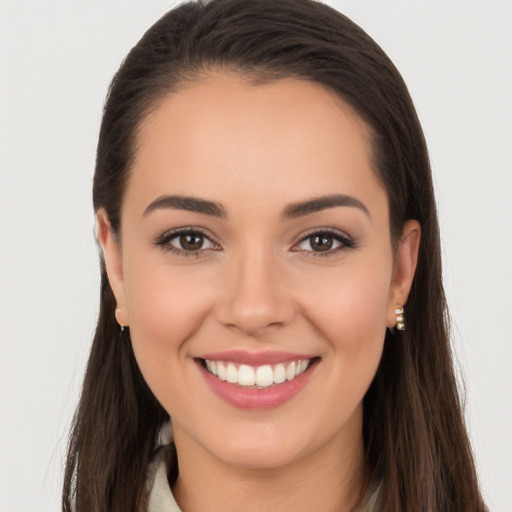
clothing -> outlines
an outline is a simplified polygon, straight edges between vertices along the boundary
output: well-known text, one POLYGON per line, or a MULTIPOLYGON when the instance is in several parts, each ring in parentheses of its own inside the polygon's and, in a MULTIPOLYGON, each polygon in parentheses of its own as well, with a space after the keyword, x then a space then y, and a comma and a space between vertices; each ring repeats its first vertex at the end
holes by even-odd
POLYGON ((162 446, 155 453, 148 469, 147 483, 148 493, 148 503, 147 512, 182 512, 177 504, 173 496, 168 482, 167 475, 166 455, 168 451, 168 447, 162 446))
MULTIPOLYGON (((169 445, 172 440, 172 433, 169 425, 165 425, 161 432, 160 432, 155 451, 149 466, 147 477, 148 499, 148 505, 147 512, 182 512, 175 500, 168 482, 167 475, 167 467, 166 462, 169 450, 169 445)), ((379 485, 374 484, 369 487, 362 505, 356 512, 378 512, 379 485)))

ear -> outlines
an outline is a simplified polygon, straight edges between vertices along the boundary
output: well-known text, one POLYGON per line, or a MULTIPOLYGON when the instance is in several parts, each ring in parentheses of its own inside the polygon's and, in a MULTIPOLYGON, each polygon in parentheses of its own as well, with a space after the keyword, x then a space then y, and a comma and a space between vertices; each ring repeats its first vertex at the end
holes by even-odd
POLYGON ((97 232, 98 240, 102 250, 109 282, 115 297, 117 305, 115 313, 118 323, 122 326, 127 326, 129 325, 126 301, 122 262, 121 248, 115 234, 112 229, 106 211, 102 208, 96 212, 97 232))
POLYGON ((403 307, 406 303, 412 284, 417 264, 421 233, 421 228, 419 223, 415 220, 409 220, 404 224, 397 252, 395 259, 394 268, 388 303, 387 326, 392 327, 396 325, 396 319, 395 308, 403 307))

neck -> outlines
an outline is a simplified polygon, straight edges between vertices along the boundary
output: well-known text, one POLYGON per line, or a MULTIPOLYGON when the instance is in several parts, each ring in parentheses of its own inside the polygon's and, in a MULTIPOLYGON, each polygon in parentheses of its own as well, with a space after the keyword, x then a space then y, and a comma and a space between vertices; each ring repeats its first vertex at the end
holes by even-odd
POLYGON ((175 440, 178 452, 179 466, 179 476, 173 488, 173 493, 178 504, 183 512, 218 512, 228 510, 236 510, 242 512, 254 512, 264 510, 275 512, 287 512, 291 510, 351 512, 360 501, 366 484, 363 442, 361 435, 350 443, 346 443, 346 435, 331 441, 314 452, 282 466, 269 468, 242 468, 228 464, 211 455, 195 444, 189 443, 179 428, 175 428, 175 440))

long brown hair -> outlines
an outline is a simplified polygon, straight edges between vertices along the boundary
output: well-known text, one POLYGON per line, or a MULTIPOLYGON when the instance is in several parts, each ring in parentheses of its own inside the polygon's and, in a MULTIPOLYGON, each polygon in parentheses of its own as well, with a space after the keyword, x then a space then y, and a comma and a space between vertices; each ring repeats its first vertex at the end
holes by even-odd
MULTIPOLYGON (((364 399, 363 431, 368 471, 380 482, 382 511, 479 512, 486 510, 479 492, 476 473, 464 422, 452 361, 447 310, 442 282, 439 234, 428 153, 416 112, 401 76, 384 52, 362 29, 334 9, 312 0, 216 0, 186 3, 170 11, 152 26, 128 55, 111 83, 104 110, 98 145, 93 195, 95 210, 105 208, 114 232, 119 234, 121 202, 137 146, 137 133, 142 121, 162 98, 211 70, 225 69, 236 72, 259 84, 290 77, 316 82, 331 90, 351 106, 370 128, 374 168, 382 182, 389 200, 391 237, 396 245, 404 221, 416 218, 423 228, 418 266, 406 308, 408 328, 405 332, 387 333, 380 367, 364 399)), ((169 418, 147 386, 136 364, 128 332, 121 334, 114 315, 115 301, 102 261, 102 276, 99 318, 70 439, 63 494, 63 510, 82 512, 125 512, 145 508, 145 474, 159 427, 169 418)), ((170 463, 170 480, 176 479, 178 468, 175 454, 170 463)))

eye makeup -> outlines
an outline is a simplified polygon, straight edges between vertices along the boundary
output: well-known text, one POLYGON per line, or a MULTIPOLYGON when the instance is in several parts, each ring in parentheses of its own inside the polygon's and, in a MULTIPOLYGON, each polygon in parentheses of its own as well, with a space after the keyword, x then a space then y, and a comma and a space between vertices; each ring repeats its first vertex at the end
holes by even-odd
MULTIPOLYGON (((214 241, 206 231, 197 227, 188 226, 169 230, 157 238, 154 245, 166 252, 185 257, 206 255, 210 251, 219 251, 223 248, 214 241)), ((294 244, 290 250, 294 252, 302 252, 306 255, 313 256, 329 257, 357 247, 357 242, 351 237, 342 231, 332 228, 314 228, 302 235, 298 242, 294 244)))
POLYGON ((329 257, 338 254, 343 251, 356 248, 358 245, 354 239, 342 231, 332 228, 314 228, 302 235, 298 243, 293 246, 291 250, 295 252, 303 251, 306 255, 311 256, 329 257), (306 243, 309 245, 310 249, 301 246, 306 243))
POLYGON ((204 255, 209 251, 214 250, 216 251, 221 250, 221 246, 214 242, 208 234, 201 228, 189 226, 170 230, 159 236, 153 244, 165 251, 180 256, 199 256, 204 255))

